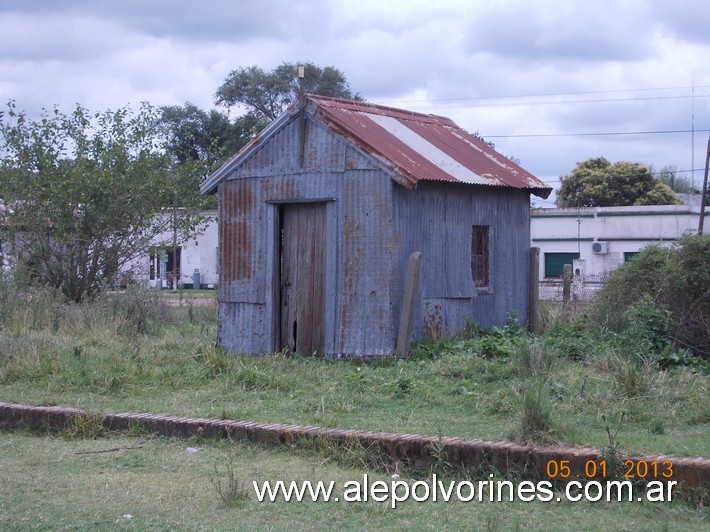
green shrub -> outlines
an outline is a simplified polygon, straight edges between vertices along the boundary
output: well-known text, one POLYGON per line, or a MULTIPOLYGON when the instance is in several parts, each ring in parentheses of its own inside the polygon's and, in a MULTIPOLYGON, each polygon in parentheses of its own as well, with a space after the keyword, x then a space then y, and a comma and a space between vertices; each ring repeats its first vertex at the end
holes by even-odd
POLYGON ((489 359, 507 357, 511 355, 513 351, 511 342, 505 336, 491 335, 482 338, 480 352, 481 357, 489 359))
POLYGON ((649 246, 615 271, 598 296, 595 313, 600 324, 618 332, 628 328, 642 334, 655 350, 663 351, 669 341, 679 348, 689 348, 697 355, 706 359, 710 358, 710 235, 685 235, 669 248, 649 246))
POLYGON ((628 324, 625 331, 627 340, 640 342, 658 354, 665 349, 671 341, 669 336, 671 328, 671 316, 669 311, 663 304, 657 304, 649 294, 644 294, 628 309, 627 316, 628 324))
POLYGON ((586 317, 577 317, 569 321, 556 321, 544 335, 545 343, 552 348, 562 357, 571 360, 586 360, 594 351, 597 340, 590 331, 586 317))
POLYGON ((425 339, 412 345, 409 356, 409 360, 427 360, 429 359, 434 360, 441 357, 448 343, 449 342, 442 341, 436 342, 429 339, 425 339))

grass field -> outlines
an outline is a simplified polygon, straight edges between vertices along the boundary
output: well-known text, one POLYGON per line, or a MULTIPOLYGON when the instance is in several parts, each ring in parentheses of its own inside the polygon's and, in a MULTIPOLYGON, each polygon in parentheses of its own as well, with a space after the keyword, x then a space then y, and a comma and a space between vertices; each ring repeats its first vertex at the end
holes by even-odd
POLYGON ((361 481, 366 473, 374 480, 389 480, 389 476, 353 467, 345 467, 306 452, 262 448, 254 445, 225 442, 180 441, 142 436, 110 436, 94 440, 71 439, 17 433, 0 433, 0 527, 4 530, 48 529, 94 530, 98 529, 155 530, 180 530, 389 529, 440 530, 445 529, 510 530, 699 530, 706 526, 709 512, 692 508, 683 503, 640 503, 528 502, 403 502, 394 509, 382 502, 258 502, 251 481, 282 480, 335 481, 338 487, 352 480, 361 481), (214 479, 228 480, 226 470, 230 455, 235 478, 245 487, 245 499, 226 506, 213 484, 214 479), (103 450, 137 446, 141 448, 96 453, 103 450), (199 450, 193 454, 186 452, 189 446, 199 450))
MULTIPOLYGON (((161 294, 130 293, 110 295, 93 303, 66 306, 47 293, 5 307, 0 333, 0 401, 60 405, 110 412, 132 411, 270 422, 301 423, 332 427, 552 444, 563 443, 616 449, 625 454, 654 453, 681 456, 710 456, 710 383, 707 375, 681 367, 663 371, 619 347, 622 341, 600 348, 570 327, 544 344, 513 327, 438 344, 419 344, 408 361, 388 359, 370 362, 275 355, 258 358, 230 355, 215 348, 216 306, 166 305, 161 294)), ((476 527, 492 529, 527 528, 566 529, 572 523, 590 522, 589 529, 622 528, 660 529, 707 524, 707 510, 687 505, 607 505, 522 503, 475 506, 468 504, 413 504, 393 512, 379 505, 279 504, 279 512, 250 500, 238 508, 222 509, 209 479, 215 458, 226 455, 225 443, 205 442, 197 459, 183 452, 188 443, 150 438, 144 449, 93 455, 73 455, 80 448, 116 447, 134 441, 118 435, 98 440, 73 440, 0 433, 1 517, 6 529, 32 524, 45 528, 121 526, 131 528, 231 528, 236 518, 247 528, 282 528, 297 523, 354 528, 406 527, 426 529, 476 527), (134 519, 122 521, 122 513, 132 513, 134 519), (69 490, 64 504, 62 490, 69 490)), ((321 455, 240 445, 239 475, 247 479, 311 479, 361 477, 364 470, 335 465, 321 455)))
MULTIPOLYGON (((138 324, 103 319, 96 310, 85 316, 64 317, 56 328, 3 329, 0 335, 0 398, 5 401, 71 406, 115 412, 128 411, 239 419, 267 422, 304 423, 332 427, 490 439, 511 439, 599 446, 609 445, 607 429, 618 430, 618 440, 626 451, 709 456, 708 428, 710 421, 709 379, 682 369, 664 372, 625 363, 616 352, 579 362, 555 356, 544 362, 544 375, 535 374, 517 357, 503 352, 481 357, 479 340, 451 342, 433 356, 400 361, 388 359, 373 363, 274 356, 259 358, 228 355, 213 347, 216 330, 213 307, 161 307, 157 301, 147 306, 159 309, 159 323, 142 323, 139 310, 132 315, 138 324), (545 428, 538 436, 522 427, 528 399, 534 399, 545 428), (134 333, 134 325, 148 328, 144 333, 134 333)), ((484 345, 483 349, 502 349, 500 344, 484 345)))
POLYGON ((183 289, 181 288, 175 291, 168 289, 159 290, 155 292, 161 297, 168 298, 197 299, 214 299, 216 302, 217 290, 199 289, 183 289))

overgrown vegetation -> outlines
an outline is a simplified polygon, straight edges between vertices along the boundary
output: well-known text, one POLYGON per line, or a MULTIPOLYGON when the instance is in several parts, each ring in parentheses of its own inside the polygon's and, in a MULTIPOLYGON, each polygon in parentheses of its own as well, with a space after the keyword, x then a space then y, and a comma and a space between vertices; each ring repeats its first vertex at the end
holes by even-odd
POLYGON ((68 298, 78 302, 97 293, 108 285, 121 283, 122 268, 127 265, 168 229, 178 232, 181 241, 193 233, 203 220, 199 213, 204 201, 194 193, 206 167, 198 161, 177 161, 171 158, 157 127, 158 112, 146 103, 136 113, 127 108, 94 114, 78 105, 71 114, 65 114, 56 108, 33 120, 11 100, 0 114, 0 224, 3 232, 3 251, 25 283, 58 289, 68 298), (173 207, 168 215, 155 215, 168 207, 173 207))
POLYGON ((362 482, 366 473, 370 481, 392 482, 391 476, 348 465, 344 466, 308 453, 295 453, 286 448, 266 448, 252 444, 223 441, 186 442, 167 438, 146 438, 139 449, 136 438, 114 435, 98 440, 69 440, 53 437, 40 437, 21 432, 0 432, 0 467, 3 488, 0 492, 0 528, 7 530, 43 529, 50 530, 100 529, 175 530, 320 529, 417 530, 470 529, 473 522, 490 530, 511 530, 528 529, 565 530, 573 523, 585 523, 586 529, 611 530, 630 528, 648 530, 685 529, 699 530, 707 525, 707 512, 682 502, 644 504, 636 503, 504 502, 405 502, 392 511, 388 504, 370 500, 360 503, 330 502, 259 503, 252 487, 253 480, 261 486, 266 481, 335 481, 335 495, 341 496, 343 483, 355 480, 362 482), (222 480, 226 478, 222 464, 231 452, 234 480, 244 484, 249 496, 236 505, 225 505, 211 482, 217 462, 222 480), (187 455, 185 447, 199 445, 199 452, 187 455))
POLYGON ((626 416, 617 438, 628 452, 651 452, 684 455, 708 455, 706 436, 710 415, 710 385, 702 362, 684 357, 671 365, 664 356, 670 353, 663 326, 669 315, 643 298, 623 315, 630 325, 614 328, 587 316, 572 316, 556 310, 549 312, 546 334, 532 338, 512 316, 506 326, 485 330, 471 326, 466 337, 415 345, 409 360, 384 358, 372 361, 290 358, 281 353, 260 358, 230 355, 215 347, 216 306, 193 306, 186 299, 181 306, 170 306, 158 293, 133 287, 123 292, 108 292, 81 303, 67 303, 54 291, 46 289, 20 290, 6 282, 0 283, 0 396, 6 401, 73 406, 108 411, 136 411, 272 422, 288 422, 355 429, 532 442, 607 446, 606 421, 626 416))
POLYGON ((700 360, 694 360, 693 355, 703 358, 707 362, 710 358, 710 235, 685 235, 669 248, 654 246, 647 247, 627 263, 622 265, 611 277, 599 295, 596 316, 597 323, 626 340, 635 341, 640 354, 645 353, 663 366, 678 364, 700 364, 700 360))

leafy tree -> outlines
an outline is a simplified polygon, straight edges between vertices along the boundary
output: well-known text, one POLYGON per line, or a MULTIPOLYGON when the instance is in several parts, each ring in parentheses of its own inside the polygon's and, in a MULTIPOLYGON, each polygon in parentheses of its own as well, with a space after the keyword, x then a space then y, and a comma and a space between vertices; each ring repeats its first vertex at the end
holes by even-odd
MULTIPOLYGON (((77 301, 92 295, 117 277, 123 265, 146 249, 150 240, 177 223, 177 219, 170 216, 155 216, 156 212, 173 204, 179 187, 185 180, 173 173, 155 126, 159 113, 145 103, 137 113, 125 108, 93 114, 80 106, 67 116, 55 108, 51 112, 44 110, 39 120, 32 120, 11 101, 6 114, 0 116, 0 166, 4 175, 0 185, 0 199, 5 207, 0 223, 13 247, 14 260, 18 270, 26 272, 28 280, 61 289, 67 298, 77 301)), ((195 224, 191 209, 180 210, 180 226, 186 231, 195 224)))
MULTIPOLYGON (((298 64, 292 63, 284 63, 268 73, 257 66, 240 68, 231 72, 216 92, 215 99, 217 104, 229 107, 239 104, 246 106, 247 113, 263 123, 273 120, 285 110, 287 106, 298 98, 299 91, 298 64)), ((319 67, 309 62, 301 64, 304 68, 303 91, 309 93, 325 96, 359 100, 363 99, 360 95, 352 91, 344 74, 334 67, 319 67)))
POLYGON ((557 197, 557 207, 576 207, 649 205, 680 204, 679 200, 675 193, 665 184, 654 178, 649 168, 639 163, 625 162, 610 163, 607 159, 600 157, 578 163, 572 172, 561 177, 561 184, 557 197))
POLYGON ((695 185, 690 177, 682 173, 673 165, 669 165, 661 168, 658 174, 657 180, 669 186, 668 187, 676 193, 695 194, 699 194, 700 190, 695 185))
MULTIPOLYGON (((227 114, 213 109, 208 112, 187 101, 183 106, 164 106, 160 108, 158 127, 166 142, 166 150, 173 165, 173 173, 177 179, 175 191, 177 203, 181 205, 197 204, 204 209, 212 209, 216 207, 216 196, 200 196, 199 181, 248 143, 253 136, 262 126, 252 115, 244 115, 232 122, 227 114)), ((173 249, 178 244, 173 241, 173 249)))
POLYGON ((232 155, 245 145, 258 130, 260 124, 252 115, 245 115, 232 122, 227 114, 216 110, 205 111, 187 101, 183 106, 164 106, 160 108, 159 125, 166 138, 168 153, 179 163, 184 163, 189 160, 201 160, 212 166, 221 162, 224 158, 232 155))

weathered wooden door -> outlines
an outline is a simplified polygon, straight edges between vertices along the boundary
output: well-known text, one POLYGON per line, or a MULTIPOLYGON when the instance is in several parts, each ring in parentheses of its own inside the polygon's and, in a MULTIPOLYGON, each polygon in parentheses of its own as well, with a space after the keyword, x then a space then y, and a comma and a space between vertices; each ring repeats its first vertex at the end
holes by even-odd
POLYGON ((281 209, 280 254, 280 349, 288 348, 292 353, 308 355, 323 352, 324 342, 324 316, 326 208, 325 203, 284 204, 281 209))

